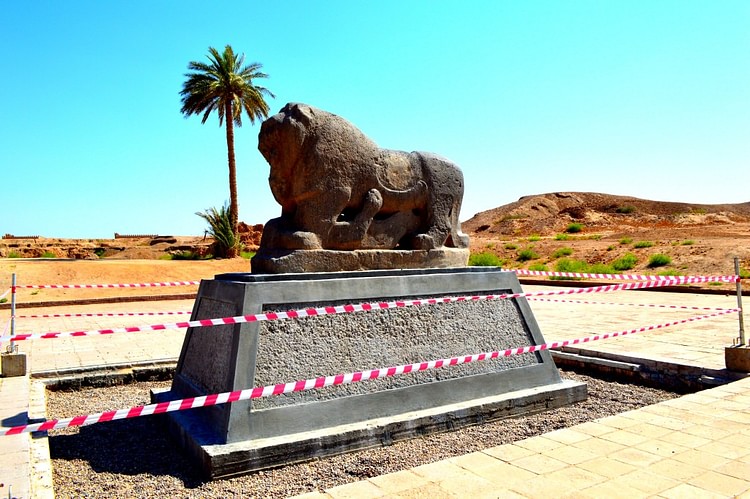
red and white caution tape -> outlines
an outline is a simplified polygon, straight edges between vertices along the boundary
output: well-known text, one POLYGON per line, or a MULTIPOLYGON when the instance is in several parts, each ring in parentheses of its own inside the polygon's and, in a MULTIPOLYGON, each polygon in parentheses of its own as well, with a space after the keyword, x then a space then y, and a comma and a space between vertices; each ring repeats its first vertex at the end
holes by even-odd
POLYGON ((189 286, 200 284, 200 281, 180 281, 176 282, 139 283, 131 284, 70 284, 34 285, 17 285, 16 288, 31 289, 87 289, 92 288, 96 289, 107 288, 135 288, 158 287, 166 287, 189 286))
POLYGON ((415 372, 534 352, 605 339, 659 329, 674 325, 711 318, 739 310, 735 309, 685 319, 618 332, 601 334, 587 337, 503 350, 390 367, 315 378, 248 389, 177 400, 63 419, 50 420, 43 422, 0 429, 0 436, 89 425, 103 422, 210 406, 231 402, 246 400, 358 382, 415 372))
POLYGON ((414 306, 456 302, 504 299, 549 295, 583 294, 649 288, 673 284, 682 284, 690 282, 711 282, 722 278, 699 276, 697 277, 674 277, 669 281, 662 280, 569 289, 495 295, 486 295, 437 298, 343 305, 278 312, 273 312, 240 316, 198 320, 172 323, 85 331, 40 333, 36 334, 19 334, 13 337, 14 341, 98 335, 126 332, 136 332, 213 326, 315 316, 414 306))
POLYGON ((64 314, 43 314, 21 315, 15 316, 18 318, 56 318, 79 317, 110 317, 133 316, 158 316, 179 315, 190 314, 190 311, 166 311, 162 312, 124 312, 86 313, 64 314))
MULTIPOLYGON (((575 278, 604 279, 634 281, 670 281, 676 278, 694 279, 690 282, 709 282, 704 280, 709 278, 711 282, 736 282, 740 277, 735 275, 727 276, 658 276, 634 274, 603 274, 536 271, 521 269, 510 269, 519 275, 540 276, 550 276, 575 278)), ((17 285, 16 288, 31 289, 73 289, 96 288, 133 288, 187 286, 200 284, 200 281, 178 281, 175 282, 139 283, 133 284, 87 284, 17 285)))
POLYGON ((4 299, 11 291, 11 289, 7 289, 1 296, 0 294, 0 300, 4 299))
POLYGON ((529 297, 528 301, 539 301, 561 303, 566 303, 602 305, 625 306, 647 307, 654 308, 682 309, 689 310, 710 310, 723 311, 728 309, 721 307, 704 307, 658 304, 621 303, 609 302, 601 302, 593 301, 575 300, 553 299, 547 298, 529 297))
MULTIPOLYGON (((635 274, 605 274, 583 273, 560 272, 542 271, 535 271, 523 269, 510 269, 519 275, 558 277, 598 279, 640 281, 660 281, 671 280, 678 276, 659 276, 635 274)), ((736 282, 740 276, 732 275, 730 276, 714 276, 711 282, 736 282)), ((694 279, 701 279, 709 277, 707 276, 693 276, 687 278, 694 279)), ((700 280, 695 282, 709 282, 700 280)))

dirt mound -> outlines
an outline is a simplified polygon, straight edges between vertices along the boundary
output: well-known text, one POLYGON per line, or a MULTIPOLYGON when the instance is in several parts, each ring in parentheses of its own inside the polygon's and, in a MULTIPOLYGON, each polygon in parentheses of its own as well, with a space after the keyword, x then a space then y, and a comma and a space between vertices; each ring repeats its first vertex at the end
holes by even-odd
POLYGON ((467 233, 488 232, 498 234, 532 233, 546 235, 564 231, 569 224, 576 222, 590 227, 613 228, 641 227, 696 226, 712 224, 750 223, 750 203, 712 205, 654 201, 631 197, 594 193, 560 192, 521 197, 518 201, 480 213, 461 225, 467 233))
MULTIPOLYGON (((616 273, 699 275, 734 275, 734 257, 740 257, 741 275, 748 275, 750 265, 750 203, 711 205, 653 201, 630 197, 595 193, 561 192, 522 197, 518 201, 480 213, 462 224, 462 229, 470 235, 472 253, 493 253, 503 267, 537 270, 564 271, 570 260, 582 261, 589 266, 614 264, 624 257, 636 262, 631 267, 616 273), (666 256, 669 263, 656 266, 651 263, 656 254, 666 256)), ((735 285, 706 284, 728 290, 735 285)))

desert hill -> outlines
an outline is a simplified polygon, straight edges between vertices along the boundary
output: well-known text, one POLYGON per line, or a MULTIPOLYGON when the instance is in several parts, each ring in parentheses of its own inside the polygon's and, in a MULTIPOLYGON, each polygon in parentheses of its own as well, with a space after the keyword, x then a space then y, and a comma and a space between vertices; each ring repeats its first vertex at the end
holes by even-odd
POLYGON ((654 274, 664 272, 687 275, 734 274, 733 257, 738 256, 745 274, 750 267, 750 203, 712 205, 653 201, 633 197, 583 192, 558 192, 523 197, 512 203, 479 213, 462 224, 462 228, 471 238, 472 253, 493 253, 509 268, 544 268, 554 271, 562 258, 581 260, 592 265, 598 264, 607 265, 628 254, 633 255, 638 262, 628 271, 654 274), (653 254, 665 254, 671 262, 658 268, 648 265, 653 254))
POLYGON ((519 231, 540 234, 548 234, 563 231, 570 222, 583 223, 590 227, 625 228, 629 226, 682 227, 701 225, 745 223, 750 222, 750 203, 713 205, 655 201, 625 196, 580 192, 559 192, 536 195, 524 196, 517 201, 491 210, 481 212, 462 224, 466 233, 488 232, 502 234, 513 234, 519 231))

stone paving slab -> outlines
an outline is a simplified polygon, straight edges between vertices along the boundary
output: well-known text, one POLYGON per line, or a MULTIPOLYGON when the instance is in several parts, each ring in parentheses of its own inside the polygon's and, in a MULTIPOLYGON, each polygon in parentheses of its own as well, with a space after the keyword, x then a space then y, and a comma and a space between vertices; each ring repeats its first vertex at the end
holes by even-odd
MULTIPOLYGON (((0 490, 0 497, 13 497, 26 498, 31 497, 30 466, 30 434, 25 434, 0 437, 0 490)), ((0 377, 0 424, 5 427, 26 424, 28 420, 30 380, 28 376, 6 378, 0 377)))
POLYGON ((654 497, 668 498, 689 497, 750 497, 750 378, 726 385, 640 409, 512 443, 402 471, 299 496, 308 498, 451 497, 493 498, 500 497, 539 498, 543 497, 584 498, 621 497, 625 498, 654 497), (715 408, 699 417, 688 417, 696 406, 715 408), (706 436, 701 438, 685 438, 692 430, 706 436), (709 430, 717 426, 725 429, 713 434, 709 430))

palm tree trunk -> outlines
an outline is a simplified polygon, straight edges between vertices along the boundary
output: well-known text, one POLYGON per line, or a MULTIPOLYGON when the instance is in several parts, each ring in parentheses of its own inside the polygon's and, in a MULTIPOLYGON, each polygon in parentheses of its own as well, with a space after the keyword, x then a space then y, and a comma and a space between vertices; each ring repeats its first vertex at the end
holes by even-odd
POLYGON ((230 200, 229 213, 231 223, 235 234, 237 234, 238 228, 238 206, 237 191, 236 168, 234 145, 234 125, 231 104, 228 100, 225 107, 226 135, 228 155, 229 177, 230 200))

